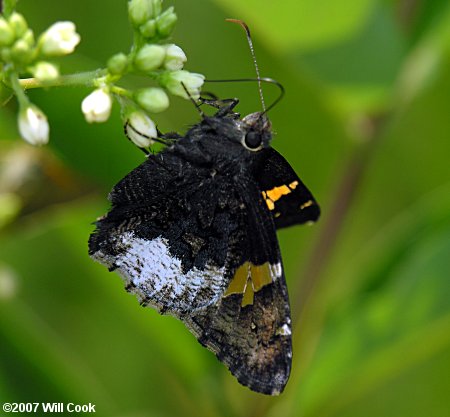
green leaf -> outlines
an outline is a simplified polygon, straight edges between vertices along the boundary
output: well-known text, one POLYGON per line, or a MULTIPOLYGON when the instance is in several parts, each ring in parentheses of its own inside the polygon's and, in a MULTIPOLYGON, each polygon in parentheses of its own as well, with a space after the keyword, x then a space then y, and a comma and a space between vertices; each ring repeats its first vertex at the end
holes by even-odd
MULTIPOLYGON (((355 403, 364 408, 366 416, 380 416, 380 407, 371 406, 380 391, 403 390, 404 387, 393 382, 400 379, 405 384, 404 374, 414 374, 416 379, 407 383, 421 385, 423 377, 417 370, 423 369, 422 364, 432 361, 450 348, 450 335, 447 330, 450 324, 450 286, 448 282, 450 243, 450 186, 440 189, 415 205, 380 236, 365 254, 367 261, 359 271, 359 281, 367 284, 359 292, 348 298, 329 313, 314 360, 299 388, 301 409, 306 416, 360 416, 354 409, 355 403)), ((408 398, 408 409, 416 411, 416 415, 439 415, 427 412, 428 401, 419 396, 408 398)), ((445 371, 438 369, 428 376, 427 384, 446 385, 450 390, 445 371)), ((397 398, 391 396, 392 404, 382 404, 382 415, 389 416, 409 415, 405 413, 398 414, 397 398)), ((425 394, 439 404, 444 400, 441 393, 428 390, 425 394)), ((294 406, 293 416, 301 410, 294 406)))
POLYGON ((312 0, 288 0, 281 2, 271 2, 252 0, 247 1, 229 0, 215 0, 236 17, 249 23, 251 18, 251 29, 265 37, 265 41, 275 49, 284 51, 293 50, 308 50, 331 45, 350 37, 363 27, 364 23, 369 17, 374 4, 374 0, 347 0, 336 2, 319 2, 312 0))

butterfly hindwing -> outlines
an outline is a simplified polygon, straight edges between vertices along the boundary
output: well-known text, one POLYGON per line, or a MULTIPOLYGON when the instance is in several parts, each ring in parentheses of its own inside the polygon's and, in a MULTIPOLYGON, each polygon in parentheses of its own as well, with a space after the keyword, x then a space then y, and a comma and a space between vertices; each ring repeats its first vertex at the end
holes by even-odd
POLYGON ((308 189, 299 178, 285 158, 272 148, 268 148, 261 151, 259 157, 259 163, 255 166, 254 175, 259 185, 263 197, 269 209, 273 215, 277 229, 296 224, 301 224, 316 221, 320 214, 320 209, 316 201, 308 189))
POLYGON ((281 277, 273 283, 256 292, 251 305, 242 306, 242 295, 236 294, 224 298, 218 303, 185 318, 185 323, 202 344, 214 352, 219 359, 227 366, 240 383, 255 391, 271 395, 276 395, 283 391, 290 374, 292 353, 291 328, 288 303, 284 277, 281 277))
POLYGON ((259 191, 256 184, 252 185, 249 180, 246 190, 246 205, 245 218, 239 230, 239 237, 237 245, 233 250, 240 255, 240 261, 233 269, 234 275, 223 297, 216 303, 185 317, 184 321, 201 343, 213 351, 220 360, 225 363, 241 384, 245 385, 258 392, 275 395, 283 391, 290 374, 292 353, 290 308, 282 263, 273 220, 264 203, 258 195, 259 191))
POLYGON ((153 155, 116 185, 110 195, 112 207, 109 213, 97 222, 97 229, 89 241, 90 253, 92 257, 112 270, 116 270, 125 280, 127 290, 136 294, 143 305, 151 305, 162 311, 180 317, 217 301, 226 288, 232 274, 227 267, 228 245, 232 244, 232 233, 237 227, 238 213, 234 203, 234 208, 228 206, 217 212, 217 205, 224 191, 223 187, 217 188, 206 171, 190 169, 186 162, 170 153, 164 152, 157 155, 153 155))
POLYGON ((116 185, 110 195, 112 207, 109 213, 97 222, 97 229, 90 239, 90 255, 122 276, 127 290, 137 295, 142 305, 151 305, 161 312, 171 314, 181 319, 198 339, 224 362, 241 383, 260 393, 274 394, 282 391, 289 376, 291 364, 291 346, 289 304, 273 218, 261 197, 257 182, 250 178, 237 186, 229 177, 217 175, 211 177, 209 169, 198 167, 191 169, 188 162, 169 152, 153 155, 116 185))

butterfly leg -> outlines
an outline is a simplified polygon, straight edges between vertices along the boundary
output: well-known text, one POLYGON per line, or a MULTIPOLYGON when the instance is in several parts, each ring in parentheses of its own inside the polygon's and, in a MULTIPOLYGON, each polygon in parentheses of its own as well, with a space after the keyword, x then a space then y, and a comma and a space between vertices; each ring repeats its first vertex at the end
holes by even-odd
POLYGON ((212 93, 211 95, 215 98, 209 99, 202 97, 200 97, 201 104, 205 104, 218 109, 218 111, 215 116, 218 117, 223 116, 228 114, 232 114, 237 117, 241 116, 237 113, 232 112, 234 108, 239 102, 239 100, 235 98, 229 99, 225 99, 221 100, 216 98, 212 93))

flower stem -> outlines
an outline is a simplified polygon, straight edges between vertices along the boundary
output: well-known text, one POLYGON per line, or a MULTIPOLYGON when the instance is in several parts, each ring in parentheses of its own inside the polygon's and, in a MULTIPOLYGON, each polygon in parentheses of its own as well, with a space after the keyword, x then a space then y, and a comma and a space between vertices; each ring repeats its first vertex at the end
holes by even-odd
POLYGON ((103 69, 98 70, 85 72, 74 74, 63 75, 52 81, 43 83, 35 78, 21 79, 19 82, 23 89, 44 88, 52 87, 73 86, 97 86, 96 82, 98 78, 107 75, 107 70, 103 69))
POLYGON ((9 74, 9 79, 11 86, 12 90, 13 89, 18 101, 20 108, 24 108, 28 106, 29 104, 29 100, 25 92, 23 87, 20 83, 18 76, 19 75, 15 72, 11 71, 9 74))
POLYGON ((119 96, 122 96, 130 98, 132 97, 132 92, 129 91, 129 90, 116 86, 112 86, 110 90, 111 92, 112 93, 119 96))
POLYGON ((14 11, 18 0, 3 0, 3 2, 0 0, 0 2, 2 7, 0 7, 2 13, 4 17, 8 18, 12 13, 14 11))

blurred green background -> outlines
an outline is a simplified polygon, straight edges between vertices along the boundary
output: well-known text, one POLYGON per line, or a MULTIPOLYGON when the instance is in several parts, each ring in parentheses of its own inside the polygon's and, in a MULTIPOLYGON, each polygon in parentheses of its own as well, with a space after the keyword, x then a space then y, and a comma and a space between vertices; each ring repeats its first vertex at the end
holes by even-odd
MULTIPOLYGON (((244 19, 251 28, 261 73, 281 81, 287 90, 286 97, 270 114, 276 135, 273 144, 291 163, 322 205, 323 217, 314 227, 295 227, 279 233, 295 320, 293 372, 284 394, 271 399, 242 388, 210 352, 202 348, 179 321, 140 307, 134 297, 124 292, 121 279, 87 257, 87 241, 94 219, 108 210, 107 193, 120 178, 144 160, 142 154, 123 137, 118 105, 107 124, 87 125, 79 106, 88 89, 65 88, 29 92, 31 99, 47 113, 51 126, 50 146, 37 149, 23 143, 16 130, 16 104, 12 101, 0 111, 0 402, 72 402, 96 404, 96 415, 131 417, 150 416, 441 417, 450 416, 450 3, 446 0, 343 0, 339 1, 287 0, 280 2, 264 0, 172 0, 180 20, 173 38, 188 54, 188 69, 211 78, 238 78, 255 76, 243 30, 223 20, 228 17, 244 19)), ((61 61, 61 72, 98 68, 113 53, 128 50, 131 38, 125 0, 19 1, 19 8, 37 33, 57 20, 74 20, 83 39, 74 55, 61 61)), ((157 117, 160 129, 184 131, 200 117, 189 102, 173 98, 170 110, 157 117)), ((257 111, 260 107, 256 84, 212 84, 205 87, 222 97, 239 97, 241 114, 257 111)), ((277 95, 276 87, 266 86, 267 102, 277 95)))

